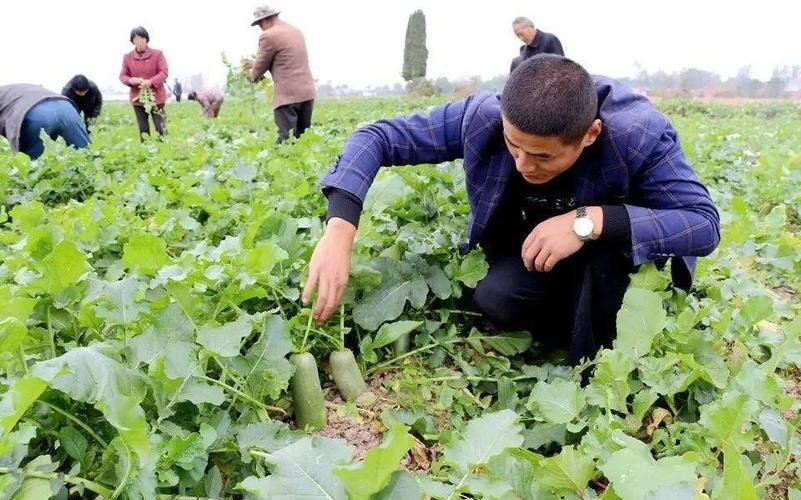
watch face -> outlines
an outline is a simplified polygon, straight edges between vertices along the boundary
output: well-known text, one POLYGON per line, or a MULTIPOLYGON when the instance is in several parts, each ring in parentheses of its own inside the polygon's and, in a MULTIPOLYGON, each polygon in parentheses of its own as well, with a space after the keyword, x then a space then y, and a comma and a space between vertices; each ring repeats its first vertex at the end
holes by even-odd
POLYGON ((588 217, 583 217, 575 219, 573 227, 575 232, 579 237, 584 238, 589 237, 592 233, 593 229, 593 225, 592 220, 588 217))

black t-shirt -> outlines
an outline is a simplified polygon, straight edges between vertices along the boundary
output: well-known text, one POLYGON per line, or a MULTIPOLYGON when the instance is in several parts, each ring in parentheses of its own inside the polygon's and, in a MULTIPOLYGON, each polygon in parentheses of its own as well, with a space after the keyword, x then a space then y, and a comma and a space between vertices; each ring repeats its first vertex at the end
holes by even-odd
POLYGON ((482 238, 482 246, 488 255, 518 254, 526 237, 540 223, 552 217, 566 213, 577 208, 576 193, 576 175, 572 168, 545 184, 535 185, 529 183, 517 172, 512 173, 500 202, 482 238))

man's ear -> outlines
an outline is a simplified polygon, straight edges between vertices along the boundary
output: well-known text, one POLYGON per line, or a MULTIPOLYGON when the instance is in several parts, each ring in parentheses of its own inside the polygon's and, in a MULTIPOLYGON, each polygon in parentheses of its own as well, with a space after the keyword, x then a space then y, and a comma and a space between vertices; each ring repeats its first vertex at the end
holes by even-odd
POLYGON ((593 144, 601 133, 603 127, 600 119, 595 119, 590 126, 585 134, 584 138, 582 140, 582 146, 587 147, 593 144))

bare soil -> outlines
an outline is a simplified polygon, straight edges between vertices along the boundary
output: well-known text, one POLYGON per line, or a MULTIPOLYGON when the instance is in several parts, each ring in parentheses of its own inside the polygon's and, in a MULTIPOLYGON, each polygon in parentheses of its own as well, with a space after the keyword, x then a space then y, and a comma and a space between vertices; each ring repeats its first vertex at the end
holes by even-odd
MULTIPOLYGON (((384 382, 393 376, 390 374, 376 374, 367 379, 370 390, 377 399, 374 405, 356 405, 359 413, 355 415, 350 406, 342 398, 336 389, 330 390, 326 396, 326 403, 328 420, 326 426, 318 432, 320 436, 343 439, 354 448, 354 461, 362 461, 369 450, 381 445, 386 428, 381 420, 381 414, 384 410, 397 408, 397 399, 395 394, 384 387, 384 382)), ((401 467, 409 471, 424 472, 429 470, 439 451, 433 448, 427 447, 425 443, 415 438, 411 451, 401 460, 401 467)))

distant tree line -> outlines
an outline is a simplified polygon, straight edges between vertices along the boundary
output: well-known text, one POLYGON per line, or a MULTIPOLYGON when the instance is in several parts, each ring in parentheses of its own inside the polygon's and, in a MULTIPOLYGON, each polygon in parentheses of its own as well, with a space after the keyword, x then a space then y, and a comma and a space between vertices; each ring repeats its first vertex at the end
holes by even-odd
POLYGON ((801 96, 801 65, 775 67, 769 80, 765 81, 753 77, 751 67, 747 66, 740 68, 734 77, 725 79, 713 72, 695 68, 690 68, 669 73, 663 71, 649 72, 643 69, 633 78, 621 78, 627 83, 652 95, 698 97, 734 97, 757 98, 781 98, 801 96))
MULTIPOLYGON (((769 80, 765 81, 753 77, 750 67, 742 67, 734 77, 724 79, 719 75, 710 71, 694 68, 668 73, 664 71, 649 72, 642 70, 634 77, 619 78, 633 87, 653 96, 776 98, 801 98, 801 65, 775 67, 769 80)), ((488 80, 477 76, 464 79, 450 79, 446 77, 439 77, 429 81, 435 92, 445 95, 465 96, 480 90, 501 92, 508 75, 499 75, 488 80)), ((326 83, 318 86, 318 93, 322 96, 400 95, 406 94, 409 88, 399 83, 357 89, 346 86, 326 83)))

